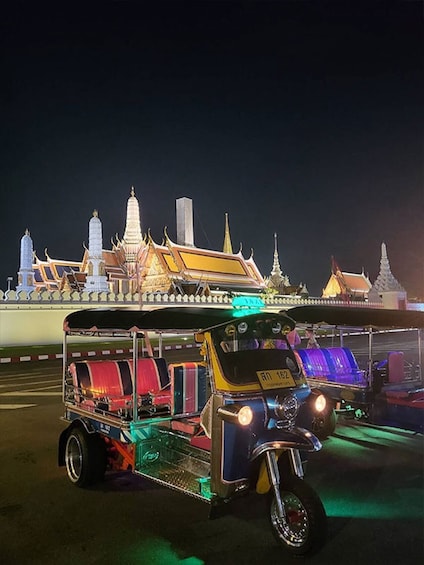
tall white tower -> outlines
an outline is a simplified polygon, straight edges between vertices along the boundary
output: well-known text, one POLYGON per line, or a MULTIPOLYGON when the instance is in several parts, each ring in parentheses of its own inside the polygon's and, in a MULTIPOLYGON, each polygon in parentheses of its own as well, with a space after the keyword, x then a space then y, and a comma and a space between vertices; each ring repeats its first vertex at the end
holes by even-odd
POLYGON ((177 244, 194 247, 194 238, 193 213, 192 200, 186 197, 181 197, 176 200, 176 216, 177 238, 177 244))
POLYGON ((33 243, 28 229, 27 228, 24 235, 21 239, 20 254, 20 268, 18 274, 18 286, 16 287, 16 291, 25 291, 29 292, 35 290, 34 281, 34 273, 32 268, 33 256, 33 243))
POLYGON ((93 215, 89 223, 89 239, 88 262, 88 272, 84 289, 85 291, 94 292, 108 292, 109 290, 106 277, 102 252, 102 226, 97 210, 94 210, 93 215))

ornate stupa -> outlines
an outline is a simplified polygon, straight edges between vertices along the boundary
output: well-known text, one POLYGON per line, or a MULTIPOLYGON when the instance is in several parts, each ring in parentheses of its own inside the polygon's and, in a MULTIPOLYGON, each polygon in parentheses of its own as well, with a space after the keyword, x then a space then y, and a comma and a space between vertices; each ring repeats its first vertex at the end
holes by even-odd
POLYGON ((90 292, 108 292, 109 290, 107 282, 107 278, 105 272, 105 266, 103 258, 102 226, 97 210, 94 210, 93 215, 89 223, 89 234, 88 265, 88 270, 84 290, 90 292))
POLYGON ((122 244, 125 249, 126 255, 126 261, 131 262, 136 261, 137 256, 139 249, 143 242, 143 238, 141 228, 139 203, 135 195, 134 185, 132 186, 130 196, 127 202, 127 207, 126 224, 122 244))
POLYGON ((407 295, 406 291, 392 274, 388 257, 386 245, 383 241, 381 245, 380 271, 369 293, 369 299, 375 301, 381 300, 386 308, 392 308, 397 309, 406 307, 407 295))
POLYGON ((124 235, 122 239, 118 239, 113 245, 113 250, 116 254, 117 262, 119 266, 123 271, 127 280, 127 284, 129 292, 136 292, 138 289, 139 281, 138 264, 140 260, 140 252, 146 247, 146 243, 143 237, 141 227, 139 202, 135 195, 135 190, 133 185, 127 203, 127 209, 124 235))
POLYGON ((279 294, 286 294, 288 288, 290 293, 292 291, 288 275, 284 275, 281 268, 279 258, 277 240, 277 235, 278 234, 274 233, 274 249, 273 264, 271 272, 270 277, 266 279, 266 284, 268 288, 275 291, 279 294))
POLYGON ((18 286, 16 287, 16 291, 25 291, 29 292, 35 290, 34 279, 34 272, 32 266, 34 253, 33 250, 33 243, 28 229, 26 229, 25 233, 21 239, 20 250, 20 268, 18 274, 18 286))

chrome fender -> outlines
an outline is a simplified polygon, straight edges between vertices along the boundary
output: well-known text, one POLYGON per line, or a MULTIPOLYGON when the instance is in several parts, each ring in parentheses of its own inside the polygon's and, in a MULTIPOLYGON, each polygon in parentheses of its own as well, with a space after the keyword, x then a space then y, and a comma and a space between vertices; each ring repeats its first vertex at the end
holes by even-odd
POLYGON ((322 445, 318 438, 311 432, 303 428, 296 427, 291 429, 279 429, 265 430, 258 439, 253 449, 250 460, 254 460, 269 450, 277 450, 294 449, 311 452, 320 450, 322 445))

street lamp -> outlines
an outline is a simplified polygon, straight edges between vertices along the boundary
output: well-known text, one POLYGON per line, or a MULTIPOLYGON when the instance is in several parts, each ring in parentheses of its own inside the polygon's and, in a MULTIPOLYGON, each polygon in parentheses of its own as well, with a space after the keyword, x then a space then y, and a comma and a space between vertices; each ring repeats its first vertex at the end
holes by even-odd
POLYGON ((13 281, 13 277, 9 276, 8 278, 7 276, 7 282, 8 286, 7 291, 9 292, 11 288, 11 282, 13 281))

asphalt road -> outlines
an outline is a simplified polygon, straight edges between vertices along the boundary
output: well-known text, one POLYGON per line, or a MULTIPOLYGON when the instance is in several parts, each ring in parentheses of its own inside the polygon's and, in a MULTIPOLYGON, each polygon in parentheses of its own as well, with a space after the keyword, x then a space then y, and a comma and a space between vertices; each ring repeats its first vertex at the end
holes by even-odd
POLYGON ((43 361, 38 363, 22 363, 0 369, 0 562, 6 564, 56 565, 123 564, 169 565, 293 563, 332 564, 338 562, 346 564, 410 565, 424 562, 424 458, 423 437, 410 432, 377 429, 345 422, 339 423, 336 435, 325 441, 323 449, 309 460, 306 479, 320 494, 328 515, 328 540, 321 552, 307 559, 293 559, 275 545, 268 523, 264 498, 250 496, 240 500, 226 516, 212 521, 208 519, 208 505, 126 473, 108 476, 104 483, 88 490, 78 489, 69 483, 64 469, 57 466, 57 441, 65 423, 61 421, 60 362, 43 361))

